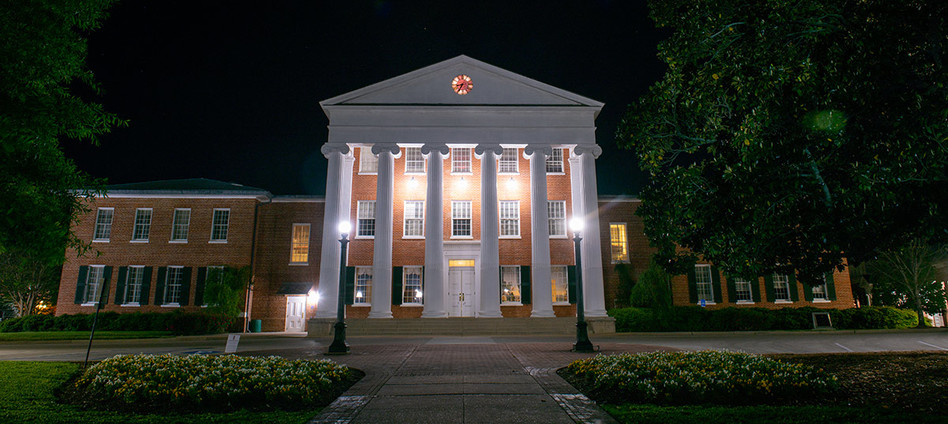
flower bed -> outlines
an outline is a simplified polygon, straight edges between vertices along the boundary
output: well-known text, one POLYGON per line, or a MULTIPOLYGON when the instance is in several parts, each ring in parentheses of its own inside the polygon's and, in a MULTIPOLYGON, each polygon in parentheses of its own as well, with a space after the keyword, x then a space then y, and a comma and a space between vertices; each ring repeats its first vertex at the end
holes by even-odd
POLYGON ((703 351, 699 352, 660 352, 640 354, 599 355, 592 358, 575 361, 562 370, 561 375, 595 399, 615 403, 691 404, 713 403, 722 404, 797 403, 818 399, 835 391, 838 386, 836 377, 817 369, 798 364, 790 364, 760 356, 742 353, 703 351))
POLYGON ((75 382, 76 395, 72 398, 81 400, 84 405, 98 408, 147 412, 163 411, 220 410, 249 409, 255 410, 311 408, 328 404, 355 380, 352 370, 328 360, 288 360, 278 357, 207 356, 199 355, 177 356, 167 355, 120 355, 105 360, 90 367, 75 382))

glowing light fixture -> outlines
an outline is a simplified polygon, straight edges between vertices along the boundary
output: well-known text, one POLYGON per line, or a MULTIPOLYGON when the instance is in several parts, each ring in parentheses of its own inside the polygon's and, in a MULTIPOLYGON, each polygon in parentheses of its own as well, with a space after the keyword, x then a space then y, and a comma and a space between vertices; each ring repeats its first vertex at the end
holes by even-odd
POLYGON ((570 229, 574 232, 579 232, 583 230, 584 228, 584 221, 579 217, 573 217, 570 221, 570 229))
POLYGON ((307 297, 307 304, 311 306, 311 305, 315 305, 319 304, 320 294, 316 291, 312 289, 308 292, 307 297))
POLYGON ((344 235, 348 235, 351 230, 351 223, 347 221, 343 221, 338 224, 338 230, 340 234, 344 235))

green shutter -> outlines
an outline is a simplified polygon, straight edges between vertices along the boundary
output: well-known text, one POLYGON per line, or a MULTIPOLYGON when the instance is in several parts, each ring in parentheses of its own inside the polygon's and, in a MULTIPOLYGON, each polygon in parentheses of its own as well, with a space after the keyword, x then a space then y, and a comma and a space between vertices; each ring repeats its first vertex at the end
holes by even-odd
POLYGON ((159 267, 158 269, 156 285, 155 296, 155 305, 163 305, 165 302, 165 296, 164 289, 166 281, 167 267, 159 267))
POLYGON ((139 305, 147 305, 149 300, 149 294, 150 286, 152 271, 152 267, 146 266, 144 269, 141 288, 140 292, 140 296, 139 305))
POLYGON ((715 303, 723 303, 723 299, 721 287, 720 282, 720 276, 718 268, 712 265, 711 269, 712 289, 715 303))
POLYGON ((567 265, 568 287, 568 300, 570 304, 577 304, 577 280, 576 265, 567 265))
POLYGON ((354 291, 355 281, 355 266, 346 266, 344 286, 345 294, 344 298, 346 305, 352 305, 354 302, 354 297, 355 289, 354 291))
POLYGON ((393 305, 402 305, 402 297, 403 295, 402 290, 403 286, 402 277, 403 267, 397 266, 392 268, 392 293, 391 291, 393 305))
POLYGON ((100 296, 98 300, 102 305, 100 305, 104 307, 107 302, 109 295, 110 282, 110 278, 112 273, 112 266, 104 266, 103 284, 101 290, 100 296))
POLYGON ((696 265, 689 270, 687 276, 688 280, 689 298, 691 304, 698 304, 698 298, 696 282, 696 265))
POLYGON ((114 304, 120 304, 124 303, 124 295, 126 283, 128 267, 119 267, 118 277, 117 278, 116 291, 114 299, 114 304))
POLYGON ((725 275, 725 278, 727 287, 728 299, 730 303, 737 303, 736 286, 735 282, 735 278, 729 275, 725 275))
POLYGON ((525 305, 532 303, 532 299, 531 278, 530 266, 522 265, 520 266, 521 286, 521 303, 525 305))
POLYGON ((88 274, 88 266, 80 266, 79 269, 76 289, 75 298, 75 304, 83 304, 83 299, 84 291, 86 286, 86 282, 88 274))
POLYGON ((826 293, 828 300, 834 301, 837 300, 837 297, 834 280, 834 274, 831 270, 830 272, 826 273, 825 277, 826 285, 826 293))
POLYGON ((179 306, 185 306, 189 304, 189 299, 191 283, 192 267, 184 267, 182 270, 182 279, 179 302, 179 306))
POLYGON ((765 287, 767 297, 767 301, 771 302, 775 302, 775 291, 773 278, 773 274, 764 275, 765 287))
POLYGON ((198 270, 196 280, 196 288, 195 292, 194 305, 201 306, 205 304, 204 299, 204 294, 206 286, 206 282, 208 267, 199 267, 198 270))
POLYGON ((752 299, 757 303, 761 302, 761 298, 760 285, 759 277, 755 277, 755 278, 748 280, 751 284, 751 289, 752 299))
POLYGON ((796 302, 799 298, 799 292, 798 287, 799 285, 796 279, 795 272, 791 272, 788 276, 788 283, 790 294, 791 301, 796 302))
POLYGON ((802 284, 803 292, 805 301, 810 302, 814 301, 813 300, 813 286, 808 285, 806 284, 802 284))

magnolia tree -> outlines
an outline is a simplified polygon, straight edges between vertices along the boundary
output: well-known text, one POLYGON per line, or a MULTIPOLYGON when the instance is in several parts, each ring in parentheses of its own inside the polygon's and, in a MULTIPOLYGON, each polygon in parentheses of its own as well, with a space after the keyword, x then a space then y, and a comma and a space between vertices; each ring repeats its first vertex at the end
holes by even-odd
POLYGON ((874 282, 873 288, 881 302, 915 310, 919 320, 918 327, 926 326, 923 312, 934 313, 944 312, 946 302, 945 281, 939 278, 936 268, 936 264, 948 257, 948 251, 945 247, 931 246, 919 240, 914 240, 903 247, 884 252, 877 259, 868 264, 868 270, 874 282))

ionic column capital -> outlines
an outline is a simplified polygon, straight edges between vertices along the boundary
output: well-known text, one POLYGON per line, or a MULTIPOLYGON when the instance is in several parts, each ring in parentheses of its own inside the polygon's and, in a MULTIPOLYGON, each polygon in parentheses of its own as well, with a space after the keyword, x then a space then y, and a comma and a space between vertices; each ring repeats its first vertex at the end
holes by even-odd
POLYGON ((332 154, 338 153, 344 155, 350 153, 350 149, 348 145, 343 143, 326 143, 321 146, 320 150, 323 155, 328 159, 332 154))
POLYGON ((549 145, 543 145, 531 144, 526 146, 523 150, 523 155, 525 159, 530 159, 530 157, 536 154, 540 154, 544 155, 544 159, 552 155, 553 148, 549 145))
POLYGON ((575 156, 580 156, 584 154, 592 154, 593 158, 596 159, 602 154, 602 149, 599 145, 595 144, 591 144, 589 145, 579 145, 575 146, 572 150, 572 154, 575 156))
POLYGON ((496 156, 500 156, 503 152, 503 147, 499 144, 478 144, 474 149, 474 153, 479 156, 481 156, 488 152, 492 152, 496 156))
POLYGON ((378 155, 384 152, 390 152, 394 156, 399 155, 402 149, 395 143, 377 143, 372 146, 371 150, 373 154, 378 155))
POLYGON ((421 153, 426 156, 435 151, 440 152, 444 156, 449 154, 450 148, 444 143, 425 143, 421 148, 421 153))

